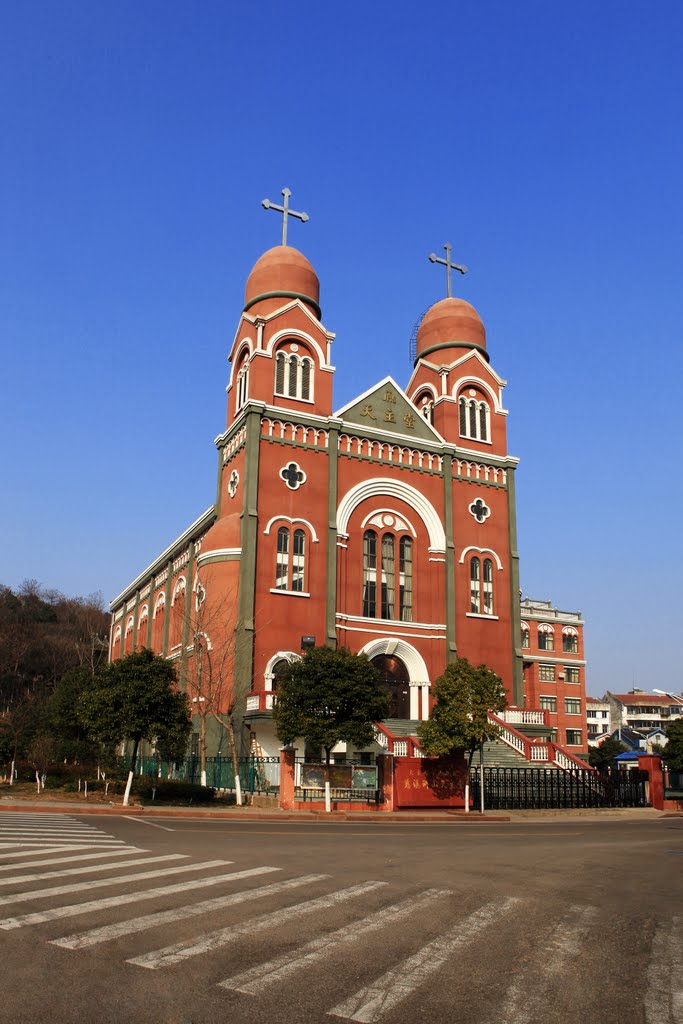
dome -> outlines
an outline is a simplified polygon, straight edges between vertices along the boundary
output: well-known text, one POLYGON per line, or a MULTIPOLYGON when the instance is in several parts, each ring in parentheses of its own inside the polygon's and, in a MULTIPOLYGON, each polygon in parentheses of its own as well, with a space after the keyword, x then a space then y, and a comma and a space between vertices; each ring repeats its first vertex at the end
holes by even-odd
MULTIPOLYGON (((291 246, 276 246, 266 252, 258 259, 251 272, 247 281, 245 293, 245 311, 256 305, 271 299, 298 298, 307 304, 319 319, 321 314, 319 303, 319 283, 318 278, 311 264, 301 252, 291 246)), ((277 304, 273 304, 271 308, 277 308, 277 304)))
POLYGON ((477 348, 488 361, 488 355, 486 351, 486 333, 481 318, 474 307, 462 299, 449 297, 434 304, 427 312, 421 322, 417 333, 416 350, 416 358, 419 359, 439 350, 463 348, 477 348))

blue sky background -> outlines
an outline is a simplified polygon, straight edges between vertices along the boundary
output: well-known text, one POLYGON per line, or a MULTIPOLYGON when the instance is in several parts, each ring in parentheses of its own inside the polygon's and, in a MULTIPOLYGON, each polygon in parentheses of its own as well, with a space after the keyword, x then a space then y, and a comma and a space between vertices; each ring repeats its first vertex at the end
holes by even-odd
POLYGON ((458 293, 477 307, 487 327, 492 364, 506 379, 510 451, 522 459, 516 478, 523 592, 585 614, 590 693, 641 686, 681 691, 680 646, 681 511, 680 424, 683 246, 682 165, 683 7, 679 2, 574 2, 322 3, 6 2, 0 7, 0 409, 2 484, 0 582, 15 586, 28 576, 73 595, 101 590, 108 601, 214 500, 216 461, 213 437, 224 429, 227 355, 240 312, 246 275, 262 251, 279 241, 279 218, 259 207, 288 184, 311 222, 292 225, 290 241, 305 252, 320 274, 324 323, 335 332, 336 407, 389 373, 405 386, 410 373, 408 342, 416 318, 444 293, 443 274, 425 258, 449 239, 470 273, 456 282, 458 293))

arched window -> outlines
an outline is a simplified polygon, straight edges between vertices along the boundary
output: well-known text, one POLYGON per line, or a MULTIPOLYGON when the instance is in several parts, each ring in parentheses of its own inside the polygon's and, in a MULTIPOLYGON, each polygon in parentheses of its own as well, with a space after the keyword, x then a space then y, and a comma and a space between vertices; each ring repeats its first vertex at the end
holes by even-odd
POLYGON ((543 623, 538 626, 538 646, 539 650, 552 651, 554 650, 554 631, 552 625, 545 623, 543 623))
POLYGON ((146 647, 147 643, 148 607, 146 604, 142 609, 139 616, 136 639, 136 649, 140 650, 146 647))
POLYGON ((366 530, 363 537, 363 590, 362 601, 364 617, 390 620, 413 621, 413 546, 411 537, 405 536, 398 539, 390 532, 383 534, 378 545, 378 534, 372 530, 366 530), (396 571, 398 562, 398 575, 396 571))
POLYGON ((568 626, 564 626, 562 632, 562 649, 564 653, 578 653, 578 632, 574 627, 568 626))
POLYGON ((433 423, 434 400, 431 392, 427 391, 423 391, 415 398, 414 403, 427 422, 433 423))
POLYGON ((242 408, 246 402, 248 397, 248 380, 249 368, 248 361, 246 358, 243 364, 237 375, 236 382, 236 411, 242 408))
POLYGON ((479 614, 481 610, 480 593, 480 561, 478 557, 472 557, 470 563, 470 610, 472 613, 479 614))
POLYGON ((122 631, 120 623, 115 629, 112 643, 111 660, 113 661, 121 656, 121 649, 122 631))
POLYGON ((132 652, 133 633, 134 623, 134 619, 133 615, 130 615, 127 620, 125 625, 123 649, 123 654, 128 654, 132 652))
POLYGON ((308 355, 300 356, 293 352, 287 352, 280 348, 275 357, 275 395, 309 401, 312 397, 313 361, 308 355))
POLYGON ((173 594, 172 601, 172 607, 170 627, 170 648, 177 647, 182 644, 183 638, 185 615, 185 577, 180 577, 176 583, 173 594))
POLYGON ((474 389, 470 388, 467 395, 461 394, 459 398, 459 429, 461 437, 482 441, 490 441, 490 408, 488 402, 481 397, 474 389))
POLYGON ((489 558, 484 558, 482 563, 477 555, 470 558, 470 613, 493 616, 494 608, 493 561, 489 558))
POLYGON ((165 612, 165 594, 162 592, 157 595, 154 606, 153 614, 152 637, 152 648, 156 654, 161 654, 163 649, 164 614, 165 612))
POLYGON ((286 659, 282 658, 273 666, 272 671, 271 688, 272 692, 278 692, 280 681, 284 675, 289 671, 289 663, 286 659))
POLYGON ((277 534, 276 573, 275 590, 293 593, 304 593, 306 578, 306 536, 304 530, 300 529, 291 530, 284 526, 279 528, 277 534))
POLYGON ((521 624, 521 645, 522 649, 528 649, 530 646, 530 632, 529 627, 527 623, 523 621, 521 624))

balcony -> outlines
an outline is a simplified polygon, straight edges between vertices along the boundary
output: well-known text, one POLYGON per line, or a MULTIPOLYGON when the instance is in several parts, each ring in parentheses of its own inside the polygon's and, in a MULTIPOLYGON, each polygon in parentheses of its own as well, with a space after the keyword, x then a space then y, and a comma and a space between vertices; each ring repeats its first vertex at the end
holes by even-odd
POLYGON ((260 691, 255 693, 250 694, 246 696, 245 710, 248 715, 252 715, 261 713, 266 714, 271 712, 277 696, 271 692, 260 691))

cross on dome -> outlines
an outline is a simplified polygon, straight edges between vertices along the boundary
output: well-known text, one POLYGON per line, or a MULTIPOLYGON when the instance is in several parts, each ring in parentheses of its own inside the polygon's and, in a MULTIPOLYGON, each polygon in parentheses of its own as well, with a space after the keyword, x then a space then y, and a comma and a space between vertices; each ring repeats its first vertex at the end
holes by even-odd
POLYGON ((262 200, 262 205, 266 210, 272 209, 278 212, 282 213, 282 246, 287 246, 287 221, 289 216, 297 218, 304 222, 308 221, 309 217, 308 213, 294 211, 289 209, 289 199, 292 193, 287 186, 281 191, 284 198, 284 205, 273 204, 270 200, 266 199, 262 200))
POLYGON ((428 258, 430 262, 440 264, 446 266, 447 272, 447 298, 452 297, 451 270, 456 270, 464 275, 467 271, 467 267, 463 265, 457 265, 452 263, 450 259, 452 248, 451 243, 447 243, 443 246, 446 252, 446 259, 437 257, 435 253, 430 254, 428 258))

